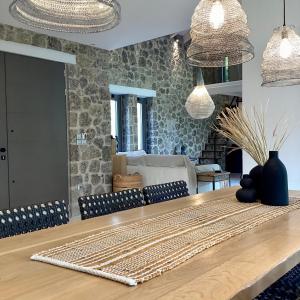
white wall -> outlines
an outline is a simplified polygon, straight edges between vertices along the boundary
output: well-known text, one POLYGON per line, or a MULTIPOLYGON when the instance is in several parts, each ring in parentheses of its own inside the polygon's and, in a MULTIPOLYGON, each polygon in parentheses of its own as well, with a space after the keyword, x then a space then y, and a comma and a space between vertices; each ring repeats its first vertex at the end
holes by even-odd
MULTIPOLYGON (((289 189, 300 189, 300 98, 300 86, 276 88, 265 88, 261 87, 262 77, 261 79, 260 68, 263 52, 272 34, 273 28, 283 24, 283 8, 283 0, 243 0, 243 5, 248 16, 248 21, 251 31, 250 40, 253 44, 255 48, 255 59, 248 63, 244 64, 243 71, 243 95, 244 107, 249 110, 249 105, 254 105, 258 107, 269 99, 269 107, 267 116, 267 129, 270 131, 278 119, 285 113, 288 117, 293 127, 295 128, 284 147, 280 153, 280 158, 285 164, 287 168, 289 176, 289 189)), ((300 8, 300 0, 287 0, 287 25, 295 24, 297 33, 300 34, 300 20, 299 16, 300 8)), ((248 173, 251 168, 255 165, 254 161, 248 156, 244 154, 244 173, 248 173)))

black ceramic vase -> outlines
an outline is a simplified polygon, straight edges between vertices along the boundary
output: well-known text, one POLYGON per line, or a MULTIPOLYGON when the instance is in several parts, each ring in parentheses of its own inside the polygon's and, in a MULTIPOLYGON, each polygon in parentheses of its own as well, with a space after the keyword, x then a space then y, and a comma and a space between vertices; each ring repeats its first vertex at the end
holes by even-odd
POLYGON ((262 198, 263 190, 263 166, 259 165, 258 165, 252 169, 249 174, 249 175, 254 182, 255 187, 257 194, 257 198, 260 199, 262 198))
POLYGON ((278 206, 286 206, 289 204, 288 189, 288 179, 287 172, 286 168, 279 158, 277 151, 270 151, 269 155, 269 159, 263 168, 263 188, 262 203, 267 205, 278 206))
POLYGON ((247 203, 251 203, 256 202, 257 198, 257 195, 255 187, 254 182, 250 177, 249 175, 244 175, 242 180, 241 180, 240 184, 242 187, 242 189, 238 190, 236 193, 236 197, 239 202, 247 203))

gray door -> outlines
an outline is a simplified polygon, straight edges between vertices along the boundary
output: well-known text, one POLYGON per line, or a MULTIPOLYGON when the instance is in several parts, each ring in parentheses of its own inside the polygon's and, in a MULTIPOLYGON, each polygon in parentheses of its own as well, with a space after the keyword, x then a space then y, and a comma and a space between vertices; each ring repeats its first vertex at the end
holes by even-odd
POLYGON ((5 67, 4 54, 0 52, 0 209, 9 208, 9 202, 8 179, 8 170, 7 149, 7 145, 6 112, 6 107, 5 84, 5 67))
POLYGON ((22 56, 10 54, 5 54, 6 70, 7 123, 9 166, 10 207, 16 207, 23 205, 63 199, 68 200, 68 173, 67 130, 65 92, 64 64, 22 56))

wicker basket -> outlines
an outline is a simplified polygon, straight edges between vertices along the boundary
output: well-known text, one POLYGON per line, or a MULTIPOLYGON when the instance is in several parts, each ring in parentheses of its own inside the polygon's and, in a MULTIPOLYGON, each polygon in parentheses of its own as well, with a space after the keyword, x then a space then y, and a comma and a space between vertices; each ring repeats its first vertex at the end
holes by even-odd
POLYGON ((132 175, 117 175, 113 176, 113 192, 117 192, 125 190, 137 188, 135 189, 142 189, 143 187, 143 176, 138 173, 136 173, 132 175))

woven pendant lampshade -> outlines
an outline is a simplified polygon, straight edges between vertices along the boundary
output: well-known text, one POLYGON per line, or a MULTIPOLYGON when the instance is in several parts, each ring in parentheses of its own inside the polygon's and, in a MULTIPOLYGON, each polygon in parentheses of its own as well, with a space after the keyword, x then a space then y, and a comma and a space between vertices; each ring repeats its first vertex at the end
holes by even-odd
POLYGON ((114 0, 15 0, 10 6, 10 14, 17 20, 28 25, 48 30, 67 32, 88 33, 99 32, 111 29, 119 24, 120 20, 120 14, 121 10, 118 2, 114 0))
POLYGON ((197 119, 206 119, 210 117, 213 113, 215 109, 215 105, 206 88, 203 80, 202 73, 201 71, 199 72, 197 81, 198 83, 188 98, 186 102, 185 107, 188 113, 192 118, 197 119))
POLYGON ((191 31, 191 44, 187 52, 187 56, 190 64, 199 67, 223 67, 225 64, 225 58, 228 57, 228 65, 237 65, 249 61, 254 58, 254 49, 248 38, 250 31, 247 22, 247 17, 240 4, 237 0, 202 0, 197 7, 192 18, 191 31))
POLYGON ((285 26, 285 4, 284 2, 284 25, 275 29, 271 38, 267 45, 263 55, 262 74, 263 81, 262 86, 269 87, 278 87, 296 85, 300 85, 300 37, 296 34, 294 26, 285 26))

